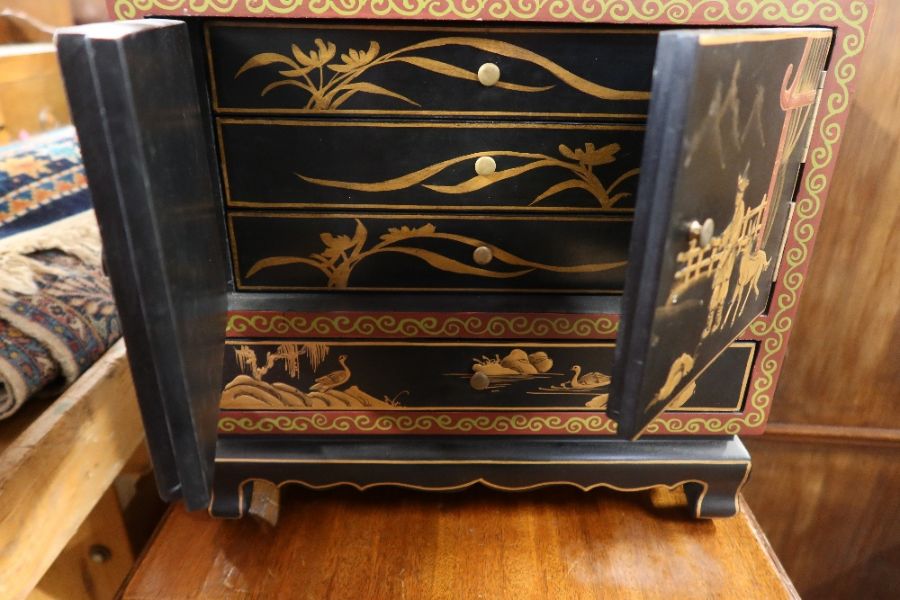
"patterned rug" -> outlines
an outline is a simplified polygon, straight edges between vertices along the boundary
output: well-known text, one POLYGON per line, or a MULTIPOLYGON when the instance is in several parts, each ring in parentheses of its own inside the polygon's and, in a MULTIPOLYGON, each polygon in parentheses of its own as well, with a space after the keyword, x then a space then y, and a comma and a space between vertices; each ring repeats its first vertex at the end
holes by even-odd
POLYGON ((70 127, 11 147, 0 148, 0 419, 10 416, 30 397, 53 382, 71 383, 106 351, 122 334, 109 284, 101 269, 101 243, 84 178, 78 146, 70 127))
POLYGON ((29 229, 90 209, 91 202, 77 139, 71 126, 29 138, 27 141, 0 147, 0 238, 8 237, 29 229))

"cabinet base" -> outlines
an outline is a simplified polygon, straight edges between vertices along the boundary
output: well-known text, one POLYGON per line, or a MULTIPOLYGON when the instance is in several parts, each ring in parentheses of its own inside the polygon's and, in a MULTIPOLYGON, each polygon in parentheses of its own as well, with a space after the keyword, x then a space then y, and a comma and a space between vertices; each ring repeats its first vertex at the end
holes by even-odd
POLYGON ((384 485, 431 491, 453 491, 479 484, 498 490, 523 491, 553 485, 571 485, 586 491, 603 486, 622 491, 635 491, 658 487, 684 486, 692 514, 698 518, 727 517, 737 514, 737 495, 750 473, 750 455, 736 436, 731 438, 624 441, 616 439, 502 438, 447 438, 425 437, 380 438, 220 438, 217 448, 213 498, 209 511, 215 517, 235 518, 243 516, 252 503, 263 506, 269 520, 273 520, 279 487, 292 482, 315 490, 347 485, 362 490, 384 485))

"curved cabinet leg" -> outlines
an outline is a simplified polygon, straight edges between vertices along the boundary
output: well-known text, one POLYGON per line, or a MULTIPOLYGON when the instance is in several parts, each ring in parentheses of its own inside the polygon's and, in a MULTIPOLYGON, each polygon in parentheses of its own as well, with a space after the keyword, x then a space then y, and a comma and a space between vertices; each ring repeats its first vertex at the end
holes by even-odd
POLYGON ((734 469, 718 472, 706 482, 702 483, 691 482, 684 485, 684 490, 693 513, 696 518, 704 518, 731 517, 738 513, 738 494, 749 477, 750 463, 744 465, 735 465, 734 469))
POLYGON ((212 497, 208 509, 209 514, 214 517, 230 519, 242 518, 247 507, 251 505, 253 488, 252 483, 244 483, 237 481, 222 474, 216 473, 214 480, 214 487, 212 497))

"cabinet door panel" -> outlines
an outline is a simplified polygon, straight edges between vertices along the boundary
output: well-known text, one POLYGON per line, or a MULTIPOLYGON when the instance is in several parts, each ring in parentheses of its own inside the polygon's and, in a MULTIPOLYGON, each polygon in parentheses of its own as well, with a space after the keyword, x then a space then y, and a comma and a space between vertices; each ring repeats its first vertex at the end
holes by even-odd
POLYGON ((104 243, 104 254, 122 324, 158 485, 165 499, 183 498, 190 509, 206 508, 210 499, 216 438, 216 421, 224 337, 227 270, 210 153, 185 24, 180 21, 150 20, 99 24, 63 30, 57 37, 59 55, 104 243))
POLYGON ((618 420, 620 434, 634 439, 670 403, 682 403, 694 392, 696 380, 716 358, 766 307, 792 196, 814 114, 818 87, 832 34, 828 29, 756 29, 725 31, 674 31, 660 35, 651 103, 623 303, 622 333, 617 350, 610 411, 618 420))

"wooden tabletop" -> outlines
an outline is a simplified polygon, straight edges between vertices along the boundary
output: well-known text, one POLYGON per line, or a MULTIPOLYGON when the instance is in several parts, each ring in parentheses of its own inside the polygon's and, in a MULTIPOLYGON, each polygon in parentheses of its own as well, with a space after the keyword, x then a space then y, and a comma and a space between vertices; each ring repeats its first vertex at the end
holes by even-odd
POLYGON ((788 598, 797 596, 745 504, 739 517, 714 521, 695 521, 685 518, 681 493, 658 490, 629 494, 598 490, 587 493, 562 487, 512 495, 478 488, 451 494, 420 493, 394 489, 308 491, 294 487, 285 488, 277 527, 249 517, 238 521, 215 520, 202 513, 187 513, 180 505, 171 509, 125 587, 124 599, 264 598, 358 599, 485 599, 678 598, 788 598))

